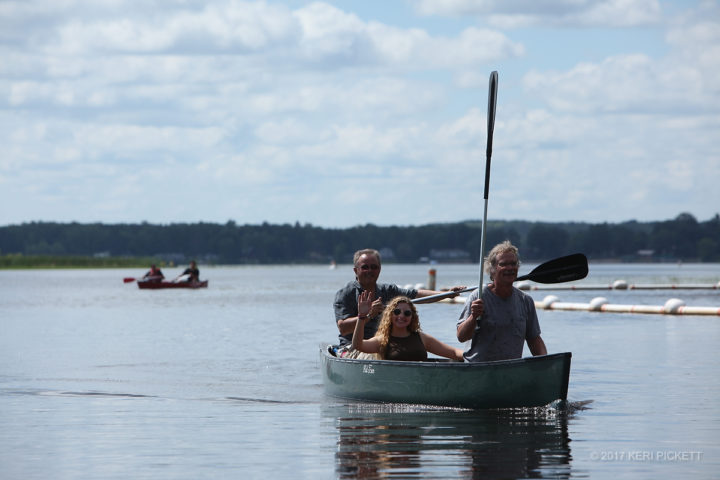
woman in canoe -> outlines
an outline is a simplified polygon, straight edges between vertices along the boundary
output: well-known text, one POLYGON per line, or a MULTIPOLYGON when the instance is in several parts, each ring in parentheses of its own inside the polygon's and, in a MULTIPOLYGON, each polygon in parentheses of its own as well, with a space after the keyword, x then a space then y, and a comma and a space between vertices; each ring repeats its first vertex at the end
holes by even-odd
POLYGON ((389 360, 422 361, 427 360, 428 352, 443 357, 458 361, 463 361, 463 351, 450 346, 421 331, 417 311, 411 300, 404 296, 397 297, 390 301, 385 309, 376 334, 371 339, 363 339, 363 329, 372 306, 373 301, 371 292, 366 290, 362 292, 358 298, 358 319, 352 339, 352 348, 367 353, 374 353, 381 359, 389 360))

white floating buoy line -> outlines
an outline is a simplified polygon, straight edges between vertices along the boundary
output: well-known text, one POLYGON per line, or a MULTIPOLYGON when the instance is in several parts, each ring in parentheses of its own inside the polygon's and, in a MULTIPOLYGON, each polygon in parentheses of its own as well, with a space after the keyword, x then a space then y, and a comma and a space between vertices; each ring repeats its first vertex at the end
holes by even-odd
POLYGON ((652 314, 687 315, 705 315, 720 316, 720 307, 709 307, 687 306, 683 300, 675 298, 668 299, 663 306, 644 305, 632 305, 610 304, 606 298, 602 297, 597 297, 586 303, 560 302, 557 296, 550 295, 541 301, 535 301, 536 308, 548 310, 587 311, 596 312, 652 314))
MULTIPOLYGON (((537 309, 552 310, 583 311, 617 313, 657 314, 672 315, 701 315, 720 316, 720 307, 687 306, 683 300, 676 298, 672 298, 666 301, 664 305, 638 305, 610 304, 606 298, 602 297, 593 298, 589 303, 565 302, 560 302, 558 297, 551 294, 541 301, 534 301, 537 309)), ((629 284, 624 280, 617 280, 609 285, 584 285, 580 284, 568 285, 555 284, 547 285, 536 285, 528 281, 518 282, 515 286, 521 290, 657 290, 663 289, 682 290, 694 290, 703 289, 720 290, 720 281, 716 284, 629 284)), ((413 285, 405 285, 405 288, 426 289, 435 290, 436 280, 436 269, 429 269, 427 287, 421 283, 413 285)), ((442 299, 438 302, 453 304, 465 302, 466 296, 442 299)))
POLYGON ((576 284, 535 285, 527 281, 520 282, 515 286, 521 290, 663 290, 667 289, 674 290, 720 290, 720 281, 716 284, 629 284, 624 280, 617 280, 608 285, 576 284))

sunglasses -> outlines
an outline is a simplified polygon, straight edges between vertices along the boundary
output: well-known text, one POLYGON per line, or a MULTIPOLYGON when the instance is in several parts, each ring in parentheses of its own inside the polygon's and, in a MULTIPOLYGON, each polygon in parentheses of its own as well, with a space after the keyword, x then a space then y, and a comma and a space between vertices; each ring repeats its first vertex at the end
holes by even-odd
POLYGON ((412 312, 411 310, 407 310, 403 311, 401 309, 397 308, 393 310, 393 314, 397 316, 401 314, 401 312, 404 316, 408 317, 412 316, 412 312))
POLYGON ((363 270, 372 270, 374 271, 379 269, 380 268, 379 265, 375 264, 369 265, 365 264, 359 267, 363 270))

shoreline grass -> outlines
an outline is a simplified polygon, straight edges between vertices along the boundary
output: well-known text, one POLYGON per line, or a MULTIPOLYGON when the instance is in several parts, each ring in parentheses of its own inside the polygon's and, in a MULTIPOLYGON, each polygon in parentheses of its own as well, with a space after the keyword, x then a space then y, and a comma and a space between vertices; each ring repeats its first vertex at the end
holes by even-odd
POLYGON ((149 268, 150 265, 155 264, 161 268, 174 266, 169 263, 159 259, 150 257, 104 257, 82 256, 36 255, 7 254, 9 255, 0 255, 0 270, 25 269, 50 269, 54 268, 63 269, 102 268, 149 268))

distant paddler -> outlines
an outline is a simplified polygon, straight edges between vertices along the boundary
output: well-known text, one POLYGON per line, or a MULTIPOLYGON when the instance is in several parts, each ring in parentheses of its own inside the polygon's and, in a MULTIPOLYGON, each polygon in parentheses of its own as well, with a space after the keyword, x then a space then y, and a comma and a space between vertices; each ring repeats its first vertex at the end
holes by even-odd
POLYGON ((128 283, 137 281, 144 282, 159 283, 165 278, 163 274, 159 268, 154 264, 152 264, 150 269, 144 276, 140 278, 130 277, 125 277, 123 280, 124 283, 128 283))
POLYGON ((172 281, 176 283, 179 282, 192 282, 196 283, 200 282, 199 277, 199 270, 195 261, 196 260, 192 260, 187 268, 177 277, 172 281))
POLYGON ((149 271, 144 275, 141 281, 152 282, 161 282, 165 278, 161 270, 154 264, 152 264, 149 271))

